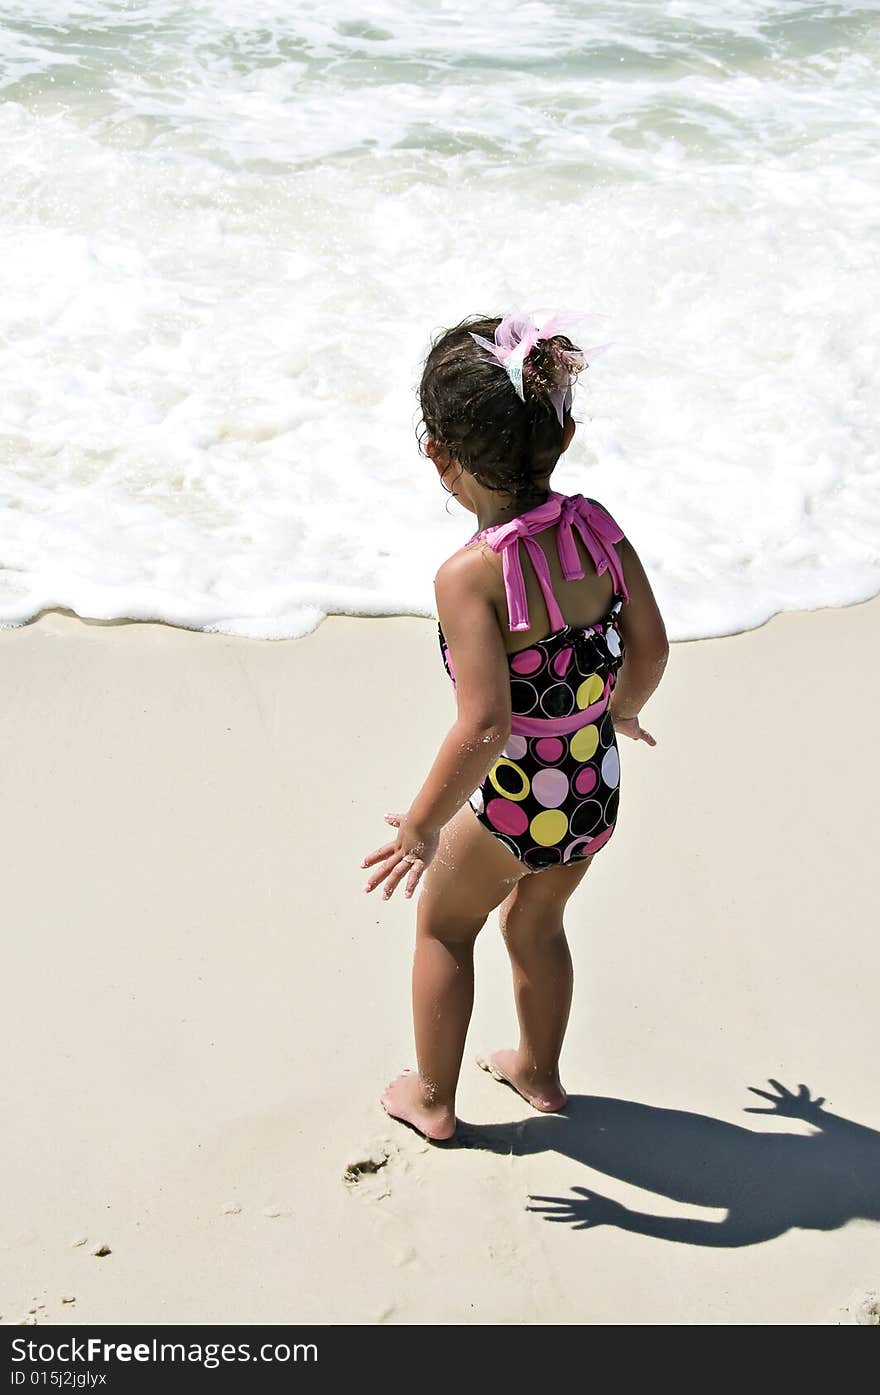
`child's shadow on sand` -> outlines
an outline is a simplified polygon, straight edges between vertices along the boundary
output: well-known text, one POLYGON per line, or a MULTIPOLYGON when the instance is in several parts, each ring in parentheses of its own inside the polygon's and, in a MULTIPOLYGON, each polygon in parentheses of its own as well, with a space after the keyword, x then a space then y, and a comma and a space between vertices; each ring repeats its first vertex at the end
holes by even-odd
POLYGON ((578 1230, 606 1224, 661 1239, 706 1246, 735 1247, 765 1242, 793 1228, 832 1230, 855 1218, 880 1220, 880 1132, 824 1111, 803 1084, 796 1095, 771 1079, 774 1094, 752 1089, 770 1105, 744 1111, 807 1121, 818 1131, 808 1136, 755 1132, 706 1116, 604 1097, 570 1096, 566 1114, 537 1116, 512 1125, 463 1125, 461 1145, 521 1156, 554 1151, 608 1175, 682 1203, 728 1210, 721 1221, 658 1216, 635 1211, 584 1187, 574 1186, 570 1197, 532 1196, 530 1210, 578 1230))

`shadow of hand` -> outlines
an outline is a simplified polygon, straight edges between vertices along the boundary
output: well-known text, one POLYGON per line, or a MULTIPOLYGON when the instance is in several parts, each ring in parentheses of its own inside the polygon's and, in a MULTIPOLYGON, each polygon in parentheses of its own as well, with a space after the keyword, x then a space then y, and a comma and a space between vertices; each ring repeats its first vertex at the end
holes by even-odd
POLYGON ((631 1214, 625 1206, 584 1187, 577 1186, 572 1189, 582 1200, 569 1200, 547 1196, 530 1196, 530 1201, 548 1203, 540 1206, 530 1205, 525 1210, 542 1214, 547 1221, 570 1224, 574 1230, 593 1228, 602 1224, 624 1226, 626 1217, 631 1214))
POLYGON ((821 1107, 825 1102, 825 1097, 811 1098, 807 1085, 799 1084, 797 1096, 773 1078, 768 1082, 776 1093, 772 1094, 754 1087, 748 1087, 750 1092, 770 1102, 770 1108, 746 1107, 744 1112, 798 1119, 820 1125, 821 1107))

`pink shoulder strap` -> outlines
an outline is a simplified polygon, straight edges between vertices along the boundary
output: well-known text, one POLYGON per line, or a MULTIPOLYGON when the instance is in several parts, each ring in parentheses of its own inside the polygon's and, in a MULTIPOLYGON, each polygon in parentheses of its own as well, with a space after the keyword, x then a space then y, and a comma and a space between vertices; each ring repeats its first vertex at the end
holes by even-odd
POLYGON ((556 523, 557 552, 564 577, 568 580, 581 579, 584 573, 572 531, 577 530, 592 560, 598 576, 608 569, 614 583, 616 594, 629 599, 622 567, 615 545, 623 539, 623 532, 603 506, 580 495, 566 496, 553 491, 545 503, 513 520, 476 535, 472 542, 481 537, 495 552, 501 552, 510 631, 528 630, 530 623, 519 545, 523 541, 535 569, 547 606, 551 629, 563 628, 565 621, 553 592, 545 554, 532 535, 556 523))

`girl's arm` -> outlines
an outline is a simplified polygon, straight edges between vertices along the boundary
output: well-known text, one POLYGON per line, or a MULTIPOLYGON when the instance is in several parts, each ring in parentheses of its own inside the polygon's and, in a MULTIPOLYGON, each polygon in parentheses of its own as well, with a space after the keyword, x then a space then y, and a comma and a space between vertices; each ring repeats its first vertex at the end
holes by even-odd
POLYGON ((445 738, 422 787, 399 826, 398 839, 370 855, 361 865, 377 865, 364 889, 370 891, 387 879, 383 900, 389 897, 400 880, 409 873, 405 894, 410 897, 420 877, 436 851, 440 830, 456 813, 496 759, 509 736, 511 714, 509 672, 506 653, 490 589, 491 573, 478 549, 469 549, 456 554, 441 566, 435 580, 437 611, 451 658, 456 680, 457 718, 445 738))
POLYGON ((511 717, 510 684, 506 653, 489 587, 491 573, 478 550, 468 550, 452 556, 441 568, 434 582, 438 616, 449 650, 456 682, 457 718, 441 746, 434 763, 407 816, 408 823, 423 832, 438 831, 456 813, 487 772, 509 737, 511 717))
POLYGON ((653 737, 641 728, 639 720, 640 712, 661 681, 668 660, 669 647, 664 623, 642 564, 635 550, 626 539, 618 546, 630 601, 620 609, 620 625, 626 648, 626 655, 611 698, 611 710, 616 729, 626 735, 655 744, 653 737))

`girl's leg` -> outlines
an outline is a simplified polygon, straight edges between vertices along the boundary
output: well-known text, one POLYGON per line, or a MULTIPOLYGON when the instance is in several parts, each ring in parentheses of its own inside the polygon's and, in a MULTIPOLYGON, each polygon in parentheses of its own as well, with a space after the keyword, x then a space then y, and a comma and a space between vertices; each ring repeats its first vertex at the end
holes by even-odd
POLYGON ((529 874, 522 864, 480 824, 470 807, 465 804, 444 829, 437 854, 425 873, 417 906, 417 930, 413 972, 413 1007, 418 1074, 406 1072, 388 1086, 381 1100, 388 1113, 415 1126, 428 1137, 439 1140, 451 1137, 455 1130, 455 1094, 473 1001, 473 951, 475 940, 489 913, 505 899, 514 884, 529 874))
POLYGON ((500 1051, 479 1064, 498 1078, 513 1086, 534 1108, 550 1113, 563 1107, 567 1099, 559 1080, 558 1062, 570 1010, 573 980, 571 958, 563 924, 563 913, 566 902, 587 871, 591 858, 572 865, 538 872, 518 883, 502 906, 500 920, 513 971, 515 997, 520 1029, 519 1049, 500 1051))

